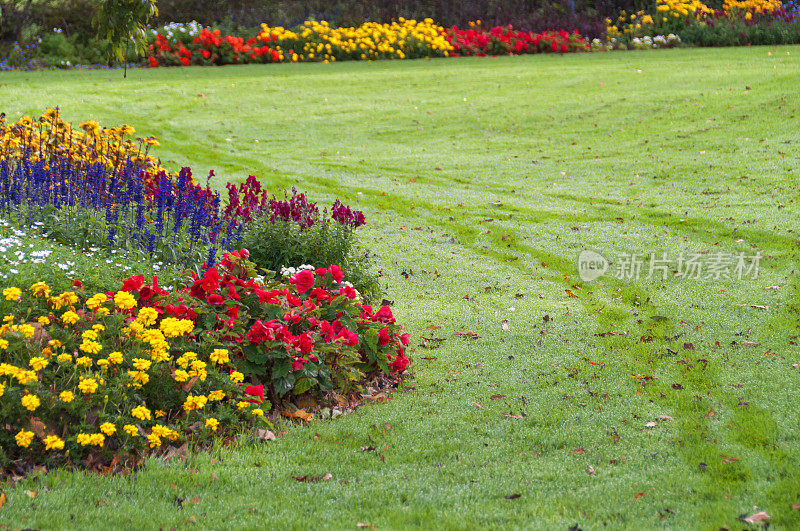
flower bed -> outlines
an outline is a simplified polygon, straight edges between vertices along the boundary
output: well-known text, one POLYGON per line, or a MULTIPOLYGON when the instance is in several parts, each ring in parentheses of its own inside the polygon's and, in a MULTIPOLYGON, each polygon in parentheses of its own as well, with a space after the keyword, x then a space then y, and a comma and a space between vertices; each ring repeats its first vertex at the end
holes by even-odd
POLYGON ((480 27, 479 22, 473 29, 463 30, 453 27, 448 29, 446 35, 448 40, 453 47, 453 55, 476 56, 529 54, 536 53, 568 53, 588 51, 590 45, 576 32, 570 33, 566 31, 552 31, 535 34, 531 32, 515 31, 511 25, 503 27, 495 27, 487 30, 480 27))
POLYGON ((3 300, 12 307, 0 328, 0 372, 2 467, 12 460, 49 464, 106 462, 141 455, 190 440, 202 443, 210 437, 236 433, 247 427, 259 425, 272 405, 286 396, 334 390, 342 394, 358 388, 358 382, 368 373, 400 374, 409 363, 402 347, 409 342, 387 306, 376 311, 359 300, 337 266, 295 273, 287 283, 274 280, 258 281, 252 278, 253 264, 247 261, 248 253, 244 250, 224 255, 218 268, 209 268, 188 286, 170 293, 159 286, 155 276, 149 284, 142 275, 129 278, 118 291, 86 295, 77 281, 74 290, 55 295, 44 281, 23 289, 12 285, 2 290, 3 300))

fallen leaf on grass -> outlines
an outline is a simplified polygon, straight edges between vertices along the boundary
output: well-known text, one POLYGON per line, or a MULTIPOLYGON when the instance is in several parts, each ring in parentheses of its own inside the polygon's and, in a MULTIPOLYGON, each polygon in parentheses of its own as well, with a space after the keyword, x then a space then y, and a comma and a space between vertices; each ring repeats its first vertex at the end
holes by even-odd
POLYGON ((752 524, 756 524, 767 525, 764 523, 770 520, 770 516, 766 512, 762 511, 743 519, 744 522, 752 524))
POLYGON ((276 440, 276 436, 272 431, 265 429, 257 429, 256 432, 257 437, 263 442, 276 440))
POLYGON ((355 525, 359 528, 362 528, 377 529, 377 527, 373 525, 367 524, 360 522, 359 522, 355 525))
POLYGON ((761 344, 762 343, 747 341, 743 341, 742 344, 742 346, 747 347, 751 347, 760 346, 761 344))
POLYGON ((634 495, 634 499, 639 499, 646 496, 646 494, 642 492, 640 492, 634 495))
POLYGON ((780 287, 776 285, 774 286, 768 286, 763 289, 770 290, 776 290, 780 289, 780 287))
POLYGON ((570 298, 578 298, 578 296, 574 294, 571 290, 567 289, 565 289, 565 291, 570 298))
POLYGON ((316 476, 306 476, 308 475, 300 476, 292 476, 293 479, 299 482, 313 482, 328 481, 333 478, 332 474, 326 473, 325 475, 320 477, 316 476))
POLYGON ((376 448, 373 446, 363 446, 359 448, 361 452, 374 451, 376 448))
POLYGON ((503 320, 501 327, 504 331, 509 331, 510 328, 508 324, 507 320, 503 320))
POLYGON ((768 310, 769 308, 769 306, 765 305, 758 305, 754 304, 749 306, 752 308, 768 310))
POLYGON ((800 503, 796 503, 792 504, 792 509, 795 510, 800 510, 800 503))
POLYGON ((202 499, 196 496, 193 496, 190 500, 191 502, 195 504, 199 504, 201 500, 202 499))
POLYGON ((467 336, 471 338, 475 339, 480 337, 480 335, 470 330, 468 330, 463 332, 459 331, 454 332, 454 335, 459 336, 467 336))
POLYGON ((313 419, 313 413, 307 413, 304 409, 299 409, 291 413, 287 411, 282 412, 282 415, 288 418, 293 418, 302 420, 307 422, 313 419))
POLYGON ((582 447, 572 451, 574 452, 571 453, 579 455, 587 453, 586 452, 586 450, 582 447))
POLYGON ((596 472, 594 468, 590 465, 588 465, 587 469, 587 473, 591 475, 596 475, 596 472))
POLYGON ((655 428, 657 425, 657 423, 653 421, 648 421, 650 422, 645 423, 644 427, 647 428, 655 428))
POLYGON ((517 499, 521 497, 521 494, 517 493, 516 493, 509 495, 505 496, 505 499, 514 500, 512 499, 517 499))
POLYGON ((503 413, 503 417, 516 419, 520 420, 526 418, 526 417, 524 414, 520 415, 515 415, 508 413, 503 413))
POLYGON ((506 398, 506 395, 500 394, 495 394, 490 397, 491 400, 496 400, 504 398, 506 398))
POLYGON ((481 405, 481 404, 474 401, 470 403, 480 408, 481 409, 485 409, 485 407, 481 405))
POLYGON ((666 421, 670 420, 674 420, 673 417, 672 417, 668 415, 659 415, 659 420, 666 421))

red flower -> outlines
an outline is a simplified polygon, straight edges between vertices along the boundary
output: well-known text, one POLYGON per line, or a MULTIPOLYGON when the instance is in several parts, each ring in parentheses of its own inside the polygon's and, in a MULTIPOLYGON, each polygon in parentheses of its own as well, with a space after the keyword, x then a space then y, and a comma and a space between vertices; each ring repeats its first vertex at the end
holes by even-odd
POLYGON ((207 297, 207 300, 209 303, 214 305, 221 304, 225 301, 224 300, 222 296, 218 294, 212 294, 207 297))
POLYGON ((189 66, 190 61, 189 58, 185 57, 181 57, 180 60, 181 63, 185 66, 189 66))
POLYGON ((137 291, 143 286, 144 282, 144 275, 138 275, 129 278, 123 282, 123 286, 121 290, 126 292, 137 291))
POLYGON ((407 367, 409 363, 409 360, 402 351, 402 349, 398 349, 398 354, 395 358, 390 365, 391 370, 395 372, 400 373, 404 371, 407 367))
POLYGON ((388 331, 387 327, 383 327, 379 332, 378 337, 380 346, 384 346, 391 341, 391 336, 388 331))
POLYGON ((292 363, 292 372, 297 371, 302 369, 304 365, 304 364, 307 360, 304 358, 294 358, 294 359, 292 363))
POLYGON ((290 282, 296 284, 298 293, 304 293, 310 289, 315 285, 315 277, 313 272, 306 270, 304 270, 291 277, 290 282))
POLYGON ((304 355, 308 355, 312 352, 314 347, 314 342, 307 333, 299 336, 299 347, 301 351, 304 355))
POLYGON ((383 322, 389 324, 395 324, 395 318, 394 318, 390 308, 387 306, 383 306, 376 312, 372 318, 373 321, 378 322, 383 322))
POLYGON ((341 283, 343 279, 343 273, 339 266, 335 265, 331 265, 328 270, 331 274, 333 278, 337 283, 341 283))
POLYGON ((82 281, 78 280, 75 280, 73 283, 73 287, 78 288, 84 287, 82 281))
POLYGON ((250 403, 261 404, 264 399, 264 385, 259 385, 257 386, 247 386, 244 392, 244 395, 254 397, 247 400, 250 403))
POLYGON ((209 51, 207 50, 202 50, 202 54, 205 59, 209 59, 209 58, 211 55, 209 51))
POLYGON ((150 56, 149 59, 149 65, 151 68, 155 68, 159 66, 159 64, 157 60, 152 56, 150 56))
POLYGON ((218 272, 215 268, 211 267, 206 271, 204 275, 201 283, 202 289, 208 293, 215 291, 219 286, 219 282, 221 278, 218 272))

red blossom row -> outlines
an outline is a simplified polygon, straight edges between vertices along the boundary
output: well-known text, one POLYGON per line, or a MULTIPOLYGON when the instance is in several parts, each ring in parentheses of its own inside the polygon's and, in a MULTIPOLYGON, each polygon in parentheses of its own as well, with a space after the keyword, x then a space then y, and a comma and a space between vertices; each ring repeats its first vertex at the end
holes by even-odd
POLYGON ((164 35, 157 35, 154 44, 150 48, 150 54, 148 58, 150 67, 169 66, 209 65, 282 62, 284 57, 282 52, 271 47, 254 36, 246 40, 242 37, 228 35, 222 36, 219 29, 211 30, 205 27, 190 44, 186 45, 180 42, 171 44, 164 35))
POLYGON ((473 56, 530 54, 537 53, 567 53, 587 51, 590 46, 577 31, 570 33, 566 31, 546 31, 541 33, 525 32, 514 30, 512 25, 494 27, 488 30, 482 28, 462 30, 454 26, 446 30, 446 37, 455 50, 452 55, 473 56))

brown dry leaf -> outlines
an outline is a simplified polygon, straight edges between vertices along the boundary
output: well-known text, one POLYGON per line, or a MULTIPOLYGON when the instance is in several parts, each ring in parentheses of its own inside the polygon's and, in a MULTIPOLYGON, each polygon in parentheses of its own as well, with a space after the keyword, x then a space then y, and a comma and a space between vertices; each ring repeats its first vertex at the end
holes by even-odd
POLYGON ((574 294, 571 290, 567 289, 565 289, 565 291, 570 298, 578 298, 578 296, 574 294))
POLYGON ((197 375, 190 380, 185 384, 182 387, 183 391, 188 392, 190 391, 199 379, 199 375, 197 375))
POLYGON ((373 525, 367 524, 360 522, 359 522, 355 525, 359 528, 362 528, 377 529, 377 527, 373 525))
POLYGON ((35 498, 37 495, 37 491, 31 490, 26 490, 25 493, 29 498, 35 498))
POLYGON ((325 475, 320 477, 318 476, 306 476, 308 475, 300 476, 292 476, 292 478, 299 482, 313 482, 328 481, 333 478, 332 474, 326 473, 325 475))
POLYGON ((659 420, 666 421, 670 420, 674 420, 673 417, 672 417, 668 415, 659 415, 659 420))
POLYGON ((742 344, 742 346, 747 347, 751 347, 760 346, 761 344, 762 343, 747 341, 743 341, 742 344))
POLYGON ((481 409, 485 409, 485 407, 481 405, 481 404, 474 401, 470 403, 480 408, 481 409))
POLYGON ((442 328, 441 326, 435 325, 428 325, 430 326, 426 327, 426 330, 437 330, 442 328))
POLYGON ((776 290, 780 289, 780 286, 774 285, 776 286, 768 286, 763 289, 770 290, 776 290))
POLYGON ((31 417, 29 420, 31 429, 40 439, 44 439, 47 435, 47 431, 46 426, 38 417, 31 417))
POLYGON ((586 450, 582 447, 572 451, 572 453, 577 455, 581 455, 586 453, 586 450))
POLYGON ((201 500, 199 497, 195 496, 194 496, 190 499, 192 503, 199 504, 201 500))
POLYGON ((286 411, 282 412, 282 415, 289 418, 293 418, 308 422, 313 419, 313 413, 308 413, 302 409, 298 409, 297 411, 291 412, 286 411))
POLYGON ((471 338, 475 339, 480 337, 480 335, 470 330, 468 330, 463 332, 459 331, 454 332, 454 335, 459 336, 467 336, 471 338))
POLYGON ((506 398, 506 395, 500 394, 495 394, 490 397, 491 400, 498 400, 504 398, 506 398))
POLYGON ((642 492, 640 492, 634 495, 634 499, 639 499, 646 496, 646 494, 642 492))
POLYGON ((174 458, 179 458, 185 461, 187 448, 187 443, 185 443, 180 447, 176 447, 172 445, 168 446, 165 452, 162 457, 166 462, 174 458))
POLYGON ((770 516, 766 512, 762 511, 749 516, 743 520, 747 523, 754 524, 766 525, 765 523, 770 520, 770 516))
POLYGON ((751 308, 767 310, 769 309, 769 306, 765 305, 758 305, 754 304, 749 306, 751 307, 751 308))
POLYGON ((645 423, 644 427, 647 428, 655 428, 657 425, 657 423, 653 421, 648 421, 650 422, 645 423))
POLYGON ((266 442, 267 441, 272 441, 276 440, 276 436, 272 431, 265 429, 257 429, 256 432, 257 437, 262 441, 266 442))

